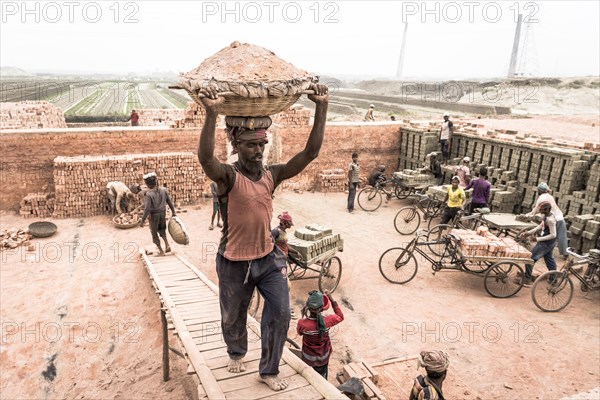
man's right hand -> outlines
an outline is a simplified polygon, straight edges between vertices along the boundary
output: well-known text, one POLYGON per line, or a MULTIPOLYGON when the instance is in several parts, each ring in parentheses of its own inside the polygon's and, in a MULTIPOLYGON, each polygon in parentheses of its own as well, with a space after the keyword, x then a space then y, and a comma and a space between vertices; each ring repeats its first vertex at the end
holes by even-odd
POLYGON ((199 97, 201 94, 200 100, 202 104, 208 113, 213 113, 218 114, 222 104, 224 103, 225 99, 218 95, 219 91, 220 91, 218 87, 214 85, 209 85, 209 86, 201 88, 198 92, 199 97))

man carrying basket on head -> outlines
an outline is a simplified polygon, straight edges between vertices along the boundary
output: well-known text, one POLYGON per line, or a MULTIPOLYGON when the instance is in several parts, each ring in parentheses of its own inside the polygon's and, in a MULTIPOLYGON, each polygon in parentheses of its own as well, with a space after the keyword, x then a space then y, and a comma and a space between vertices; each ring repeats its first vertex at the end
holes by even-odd
POLYGON ((242 360, 247 351, 247 310, 254 288, 258 288, 265 300, 261 323, 261 340, 262 350, 259 370, 260 378, 274 391, 285 389, 288 385, 287 381, 278 377, 280 361, 288 331, 290 319, 289 297, 287 283, 287 267, 284 254, 272 241, 270 226, 273 211, 272 202, 273 191, 283 180, 291 178, 303 171, 318 155, 323 141, 328 102, 327 86, 318 84, 312 84, 313 95, 308 96, 316 105, 314 124, 304 149, 285 164, 264 166, 262 160, 267 137, 266 129, 271 125, 269 117, 247 118, 245 123, 240 123, 240 117, 227 117, 227 132, 235 153, 238 153, 238 161, 231 165, 220 162, 214 155, 216 121, 224 99, 218 96, 218 89, 211 86, 200 90, 201 101, 206 110, 206 117, 201 133, 198 151, 199 160, 207 176, 217 183, 223 222, 222 235, 216 259, 216 267, 219 280, 222 331, 230 359, 228 370, 233 373, 246 370, 242 360))

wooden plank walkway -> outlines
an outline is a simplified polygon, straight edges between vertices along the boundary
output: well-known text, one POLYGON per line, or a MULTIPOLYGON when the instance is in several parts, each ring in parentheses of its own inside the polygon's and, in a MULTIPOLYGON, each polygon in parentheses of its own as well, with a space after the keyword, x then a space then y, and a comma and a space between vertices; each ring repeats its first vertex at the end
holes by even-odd
POLYGON ((199 399, 215 400, 220 399, 272 399, 348 399, 344 395, 286 348, 281 361, 280 376, 287 378, 289 385, 284 391, 274 392, 265 384, 258 380, 258 365, 261 353, 260 324, 248 315, 248 352, 245 358, 246 370, 242 373, 231 373, 227 371, 228 357, 225 343, 221 334, 220 323, 221 319, 217 287, 191 263, 175 253, 164 257, 148 257, 142 249, 140 254, 155 289, 161 301, 161 318, 163 325, 163 374, 166 381, 168 377, 169 349, 184 357, 188 363, 188 373, 196 375, 199 381, 198 390, 199 399), (181 352, 168 346, 168 329, 174 331, 182 350, 181 352))

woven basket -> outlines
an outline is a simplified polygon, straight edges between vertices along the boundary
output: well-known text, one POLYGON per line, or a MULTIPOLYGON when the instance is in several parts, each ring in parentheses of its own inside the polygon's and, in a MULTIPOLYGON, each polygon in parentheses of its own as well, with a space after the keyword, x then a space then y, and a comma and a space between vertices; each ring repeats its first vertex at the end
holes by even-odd
POLYGON ((114 216, 112 220, 114 226, 120 229, 128 229, 133 228, 139 225, 139 220, 137 221, 133 221, 132 223, 128 224, 124 224, 116 222, 116 218, 118 218, 118 216, 114 216))
POLYGON ((57 232, 57 227, 54 223, 45 221, 35 222, 28 226, 29 233, 33 236, 39 238, 43 238, 52 236, 53 234, 57 232))
POLYGON ((169 221, 168 225, 168 229, 169 233, 173 239, 177 244, 184 245, 189 245, 189 236, 183 223, 178 216, 173 216, 169 221))
MULTIPOLYGON (((221 107, 220 112, 222 115, 232 116, 259 117, 277 114, 288 109, 300 98, 301 93, 290 96, 277 97, 273 96, 252 98, 237 96, 231 96, 225 97, 225 100, 221 107)), ((186 90, 192 99, 198 104, 204 106, 195 92, 186 88, 186 90)))

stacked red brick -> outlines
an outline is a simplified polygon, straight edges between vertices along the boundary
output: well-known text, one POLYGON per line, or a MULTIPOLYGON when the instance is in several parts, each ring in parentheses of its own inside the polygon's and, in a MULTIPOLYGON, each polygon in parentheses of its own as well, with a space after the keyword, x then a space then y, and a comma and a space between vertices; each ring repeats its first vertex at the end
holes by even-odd
POLYGON ((316 190, 323 192, 342 192, 346 189, 347 175, 342 169, 331 169, 327 170, 324 170, 320 172, 317 179, 316 190))
POLYGON ((179 123, 185 119, 186 110, 180 109, 139 109, 137 111, 139 115, 139 126, 157 126, 176 127, 179 123))
POLYGON ((413 123, 411 125, 400 129, 401 137, 399 160, 398 165, 398 170, 409 169, 413 170, 424 167, 425 163, 428 162, 427 155, 432 152, 439 152, 440 148, 439 143, 439 132, 440 128, 439 124, 431 123, 426 125, 413 123))
POLYGON ((278 114, 273 117, 273 122, 277 124, 286 125, 309 125, 310 121, 310 110, 304 109, 302 105, 294 105, 287 110, 278 114))
POLYGON ((0 108, 0 129, 32 129, 55 128, 67 128, 64 115, 61 109, 46 101, 25 101, 21 102, 3 102, 0 108))
POLYGON ((58 218, 79 217, 85 217, 109 213, 109 201, 104 189, 109 181, 121 181, 128 185, 136 183, 143 184, 143 175, 148 172, 155 172, 158 176, 160 185, 166 185, 174 203, 184 204, 194 204, 202 198, 207 185, 204 174, 198 161, 197 156, 191 153, 162 153, 158 154, 133 154, 120 156, 58 157, 54 160, 54 179, 56 194, 56 202, 53 216, 58 218))
POLYGON ((31 193, 26 196, 23 199, 20 203, 20 209, 19 214, 25 218, 46 218, 52 216, 55 205, 55 197, 54 193, 31 193))
POLYGON ((451 234, 459 239, 459 243, 462 254, 467 257, 469 256, 505 258, 505 257, 527 259, 531 258, 531 252, 516 242, 511 238, 507 237, 503 238, 499 238, 491 233, 484 227, 480 227, 477 231, 458 229, 453 229, 451 234))

